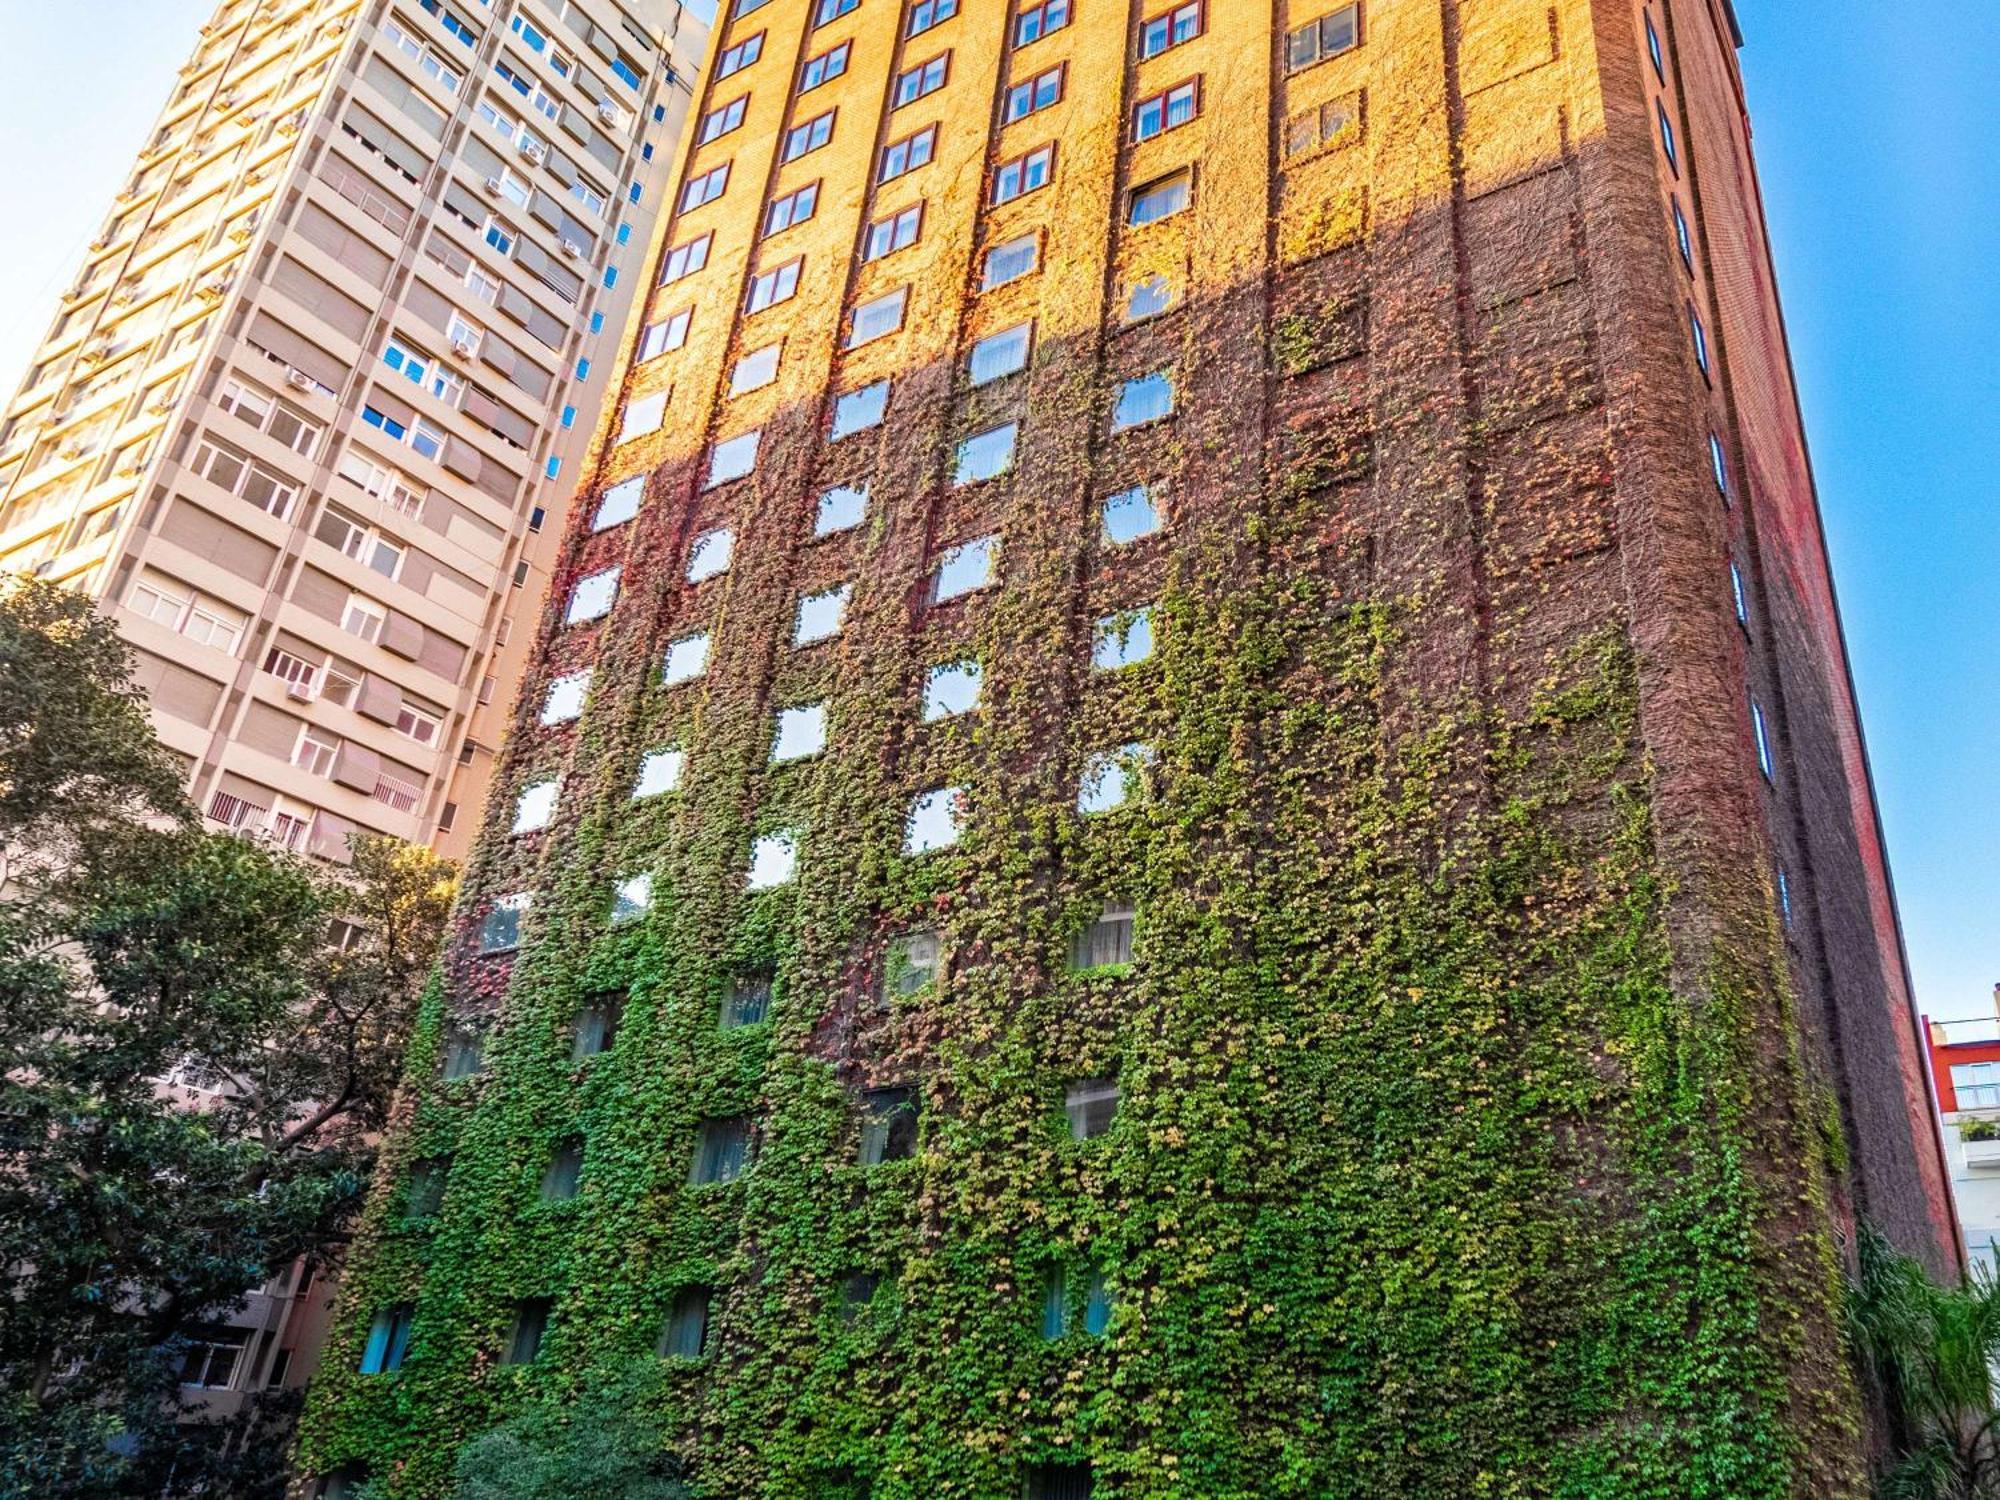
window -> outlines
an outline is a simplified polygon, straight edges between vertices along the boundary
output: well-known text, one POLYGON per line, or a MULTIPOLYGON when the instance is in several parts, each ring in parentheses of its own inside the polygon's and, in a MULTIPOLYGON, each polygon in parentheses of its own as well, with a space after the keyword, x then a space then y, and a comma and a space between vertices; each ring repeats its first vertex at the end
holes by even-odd
POLYGON ((1734 611, 1738 623, 1747 631, 1749 626, 1749 613, 1745 583, 1739 565, 1732 559, 1728 564, 1728 568, 1734 611))
POLYGON ((590 671, 570 672, 548 684, 548 696, 542 699, 542 723, 547 724, 566 724, 584 711, 584 696, 590 692, 590 671))
POLYGON ((568 1137, 558 1142, 543 1176, 539 1195, 544 1202, 560 1202, 572 1200, 578 1194, 583 1160, 583 1141, 576 1137, 568 1137))
POLYGON ((1102 507, 1102 538, 1109 545, 1124 545, 1157 532, 1162 525, 1152 486, 1140 484, 1118 492, 1106 498, 1102 507))
POLYGON ((1194 120, 1199 108, 1199 85, 1197 80, 1188 80, 1158 94, 1139 100, 1133 107, 1133 137, 1135 141, 1143 142, 1194 120))
POLYGON ((757 837, 752 845, 750 866, 746 883, 747 889, 753 891, 773 889, 789 884, 796 877, 798 854, 798 837, 788 831, 757 837))
POLYGON ((984 257, 981 290, 991 290, 1031 274, 1039 267, 1039 236, 1031 233, 1010 240, 989 249, 984 257))
POLYGON ((1692 273, 1694 266, 1691 231, 1678 198, 1674 196, 1670 200, 1670 208, 1676 243, 1685 267, 1692 273))
POLYGON ((818 0, 814 13, 814 27, 822 26, 852 11, 858 7, 860 0, 818 0))
POLYGON ((891 93, 891 109, 901 108, 935 92, 943 87, 947 79, 950 55, 948 51, 899 73, 894 80, 891 93))
POLYGON ((1711 377, 1710 351, 1704 321, 1691 302, 1688 309, 1691 344, 1697 366, 1706 380, 1711 377))
POLYGON ((553 818, 559 793, 559 783, 555 778, 528 785, 518 794, 514 819, 510 832, 516 835, 538 831, 546 827, 553 818))
POLYGON ((1188 2, 1143 22, 1141 27, 1138 46, 1138 57, 1142 60, 1151 58, 1202 34, 1204 21, 1202 0, 1188 0, 1188 2))
POLYGON ((846 343, 848 348, 854 348, 898 331, 902 326, 909 288, 903 287, 858 305, 854 310, 846 343))
POLYGON ((1661 40, 1650 13, 1645 13, 1643 19, 1646 42, 1649 58, 1658 80, 1662 84, 1666 83, 1663 50, 1661 40))
POLYGON ((1032 338, 1032 323, 1023 323, 987 336, 973 345, 969 360, 970 384, 976 387, 1024 369, 1028 362, 1032 338))
POLYGON ((615 567, 580 579, 572 592, 565 618, 566 624, 577 624, 601 618, 609 612, 617 595, 621 570, 615 567))
POLYGON ((927 928, 903 933, 889 944, 885 957, 883 980, 884 1000, 912 998, 936 981, 942 962, 942 944, 938 933, 927 928))
POLYGON ((735 362, 727 395, 733 397, 768 386, 776 379, 782 347, 781 343, 773 343, 745 354, 735 362))
POLYGON ((835 47, 808 60, 802 67, 798 89, 801 94, 840 76, 846 71, 851 51, 851 42, 844 41, 835 47))
POLYGON ((1345 144, 1358 138, 1357 129, 1361 121, 1361 95, 1355 92, 1291 116, 1286 122, 1283 145, 1286 158, 1308 155, 1325 148, 1345 144))
MULTIPOLYGON (((531 902, 530 893, 516 893, 497 899, 483 920, 480 937, 480 949, 484 954, 512 950, 519 945, 521 921, 531 902)), ((448 1057, 447 1076, 451 1076, 448 1057)))
POLYGON ((690 548, 685 576, 689 583, 699 583, 728 571, 733 555, 733 533, 726 529, 718 529, 703 534, 696 538, 690 548))
POLYGON ((1174 394, 1170 377, 1164 370, 1126 380, 1121 387, 1112 418, 1113 431, 1121 430, 1159 420, 1171 415, 1174 409, 1174 394))
POLYGON ((814 181, 773 200, 767 207, 763 222, 762 235, 768 237, 810 219, 816 210, 821 183, 814 181))
POLYGON ((839 634, 851 586, 843 584, 834 588, 803 597, 799 604, 796 616, 793 642, 795 646, 804 646, 839 634))
POLYGON ((1069 960, 1072 970, 1083 971, 1127 965, 1132 962, 1135 913, 1130 904, 1111 902, 1105 904, 1096 918, 1072 940, 1069 960))
POLYGON ((830 141, 836 112, 830 110, 787 131, 783 143, 780 159, 784 162, 789 162, 825 145, 830 141))
POLYGON ((1663 102, 1656 101, 1656 110, 1657 122, 1662 148, 1670 168, 1678 177, 1679 173, 1678 151, 1675 133, 1663 102))
POLYGON ((1002 124, 1011 123, 1053 105, 1062 98, 1065 68, 1059 65, 1034 77, 1009 87, 1003 101, 1002 124))
POLYGON ((705 1120, 698 1128, 689 1181, 695 1185, 730 1183, 741 1175, 747 1162, 750 1135, 748 1120, 740 1116, 705 1120))
POLYGON ((863 261, 874 261, 914 244, 919 237, 924 205, 916 204, 869 224, 864 238, 863 261))
POLYGON ((771 754, 772 763, 778 764, 815 757, 824 750, 826 741, 826 719, 824 703, 816 703, 779 711, 771 754))
POLYGON ((746 93, 705 114, 700 123, 696 140, 697 145, 706 144, 739 127, 744 119, 749 97, 746 93))
POLYGON ((667 285, 700 271, 706 265, 713 238, 712 233, 705 233, 697 238, 670 249, 663 260, 660 285, 667 285))
POLYGON ((838 440, 854 433, 880 425, 884 418, 890 383, 884 379, 836 397, 829 433, 830 440, 838 440))
POLYGON ((1959 1110, 1964 1110, 2000 1107, 2000 1063, 1985 1062, 1952 1065, 1950 1070, 1952 1086, 1959 1110))
POLYGON ((642 873, 615 883, 609 919, 612 925, 620 925, 637 920, 649 910, 652 897, 652 878, 650 874, 642 873))
POLYGON ((618 442, 622 443, 658 431, 663 424, 669 392, 661 391, 633 399, 624 410, 618 442))
POLYGON ((958 10, 958 0, 918 0, 911 6, 905 27, 905 37, 914 37, 954 16, 958 10))
POLYGON ((1092 1079, 1071 1084, 1066 1091, 1065 1110, 1072 1138, 1079 1141, 1095 1139, 1108 1133, 1115 1119, 1119 1101, 1119 1090, 1116 1081, 1107 1079, 1092 1079))
POLYGON ((1056 1267, 1049 1272, 1044 1283, 1040 1333, 1045 1340, 1056 1341, 1066 1336, 1069 1330, 1068 1274, 1062 1267, 1056 1267))
POLYGON ((403 1214, 404 1220, 419 1222, 433 1218, 440 1211, 449 1173, 450 1156, 436 1156, 416 1160, 411 1165, 405 1180, 403 1214))
POLYGON ((748 475, 754 470, 761 436, 760 430, 753 430, 717 443, 712 451, 706 486, 712 488, 748 475))
POLYGON ((1024 46, 1067 25, 1070 19, 1070 0, 1043 0, 1043 3, 1024 5, 1015 19, 1014 43, 1017 47, 1024 46))
POLYGON ((406 555, 406 548, 337 507, 328 505, 314 529, 315 537, 348 557, 361 562, 386 578, 393 579, 398 576, 406 555))
POLYGON ((671 1306, 660 1346, 663 1357, 687 1360, 700 1360, 706 1352, 711 1298, 710 1289, 703 1287, 691 1287, 677 1293, 671 1306))
POLYGON ((624 1005, 623 997, 615 993, 606 993, 591 998, 579 1010, 573 1024, 572 1061, 579 1061, 604 1053, 614 1045, 624 1005))
POLYGON ((992 479, 1006 472, 1012 464, 1018 425, 1010 423, 973 436, 961 443, 956 452, 953 484, 959 486, 992 479))
POLYGON ((999 542, 998 536, 986 536, 949 548, 941 555, 935 571, 932 593, 933 603, 941 603, 985 587, 993 581, 999 542))
POLYGON ((728 1030, 762 1023, 768 1017, 773 995, 773 979, 768 973, 731 975, 726 987, 720 1017, 720 1028, 728 1030))
POLYGON ((1753 699, 1750 706, 1753 735, 1760 770, 1767 781, 1775 781, 1775 763, 1766 718, 1760 704, 1753 699))
POLYGON ((643 499, 646 476, 637 475, 609 487, 602 495, 592 523, 592 532, 600 532, 628 521, 638 514, 643 499))
POLYGON ((1153 758, 1150 746, 1134 742, 1113 750, 1092 753, 1084 760, 1076 809, 1083 815, 1093 815, 1114 811, 1131 801, 1143 791, 1144 771, 1153 758))
POLYGON ((1000 166, 995 170, 990 201, 995 205, 1004 204, 1046 185, 1052 173, 1055 145, 1050 143, 1000 166))
POLYGON ((307 724, 302 728, 292 756, 292 763, 318 777, 330 777, 340 750, 340 741, 329 732, 307 724))
POLYGON ((778 267, 761 273, 752 280, 746 303, 746 314, 753 314, 790 299, 796 292, 803 260, 795 259, 778 267))
POLYGON ((835 486, 823 492, 819 497, 815 514, 814 535, 820 537, 836 534, 860 524, 866 515, 868 492, 866 484, 835 486))
POLYGON ((983 678, 983 667, 976 660, 948 663, 932 667, 926 677, 922 709, 922 721, 931 722, 973 711, 979 704, 983 678))
POLYGON ((710 653, 711 635, 703 632, 681 638, 671 643, 666 653, 663 671, 663 681, 666 686, 677 686, 697 679, 705 673, 710 653))
POLYGON ((685 753, 677 748, 648 752, 641 760, 632 795, 635 800, 671 792, 678 788, 684 768, 685 753))
POLYGON ((1150 606, 1103 617, 1096 622, 1093 633, 1092 666, 1098 671, 1117 670, 1143 662, 1151 656, 1153 648, 1152 615, 1150 606))
POLYGON ((1127 221, 1135 227, 1155 222, 1186 209, 1192 200, 1192 174, 1187 168, 1181 170, 1132 190, 1127 221))
POLYGON ((1286 42, 1286 71, 1294 73, 1327 59, 1354 49, 1359 43, 1359 4, 1349 4, 1288 32, 1286 42))
POLYGON ((1715 484, 1725 503, 1728 504, 1729 488, 1727 465, 1725 451, 1719 436, 1711 432, 1708 437, 1708 445, 1711 459, 1712 473, 1715 484))
POLYGON ((688 179, 683 188, 680 203, 680 211, 687 212, 704 205, 720 197, 726 189, 728 183, 730 164, 725 163, 688 179))
POLYGON ((918 1127, 918 1111, 911 1090, 904 1088, 871 1089, 864 1095, 858 1164, 868 1167, 910 1159, 915 1155, 918 1127))
POLYGON ((359 1374, 391 1373, 399 1369, 404 1361, 414 1324, 414 1306, 410 1304, 398 1304, 378 1309, 374 1314, 359 1365, 359 1374))
POLYGON ((350 594, 341 619, 341 629, 366 641, 377 641, 386 623, 387 611, 380 606, 357 594, 350 594))
POLYGON ((533 1363, 539 1355, 546 1333, 552 1306, 550 1299, 534 1298, 517 1301, 514 1319, 507 1339, 502 1363, 516 1365, 533 1363))
POLYGON ((742 70, 757 61, 760 57, 766 33, 760 32, 727 48, 718 59, 714 77, 719 80, 742 70))
POLYGON ((914 799, 906 821, 904 853, 917 855, 954 846, 958 842, 962 826, 961 811, 964 795, 963 787, 945 787, 924 792, 914 799))
POLYGON ((884 147, 878 174, 878 182, 886 182, 905 174, 930 162, 934 154, 938 126, 931 125, 884 147))
POLYGON ((1113 1305, 1108 1279, 1102 1270, 1093 1270, 1086 1284, 1085 1305, 1083 1322, 1085 1333, 1094 1338, 1102 1338, 1109 1329, 1113 1305))

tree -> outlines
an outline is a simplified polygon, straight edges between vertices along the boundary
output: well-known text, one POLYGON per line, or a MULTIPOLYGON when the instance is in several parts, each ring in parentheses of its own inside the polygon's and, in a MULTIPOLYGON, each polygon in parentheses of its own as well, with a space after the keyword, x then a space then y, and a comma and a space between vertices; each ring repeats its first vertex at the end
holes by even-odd
POLYGON ((1982 1265, 1964 1286, 1940 1286, 1913 1260, 1896 1252, 1878 1232, 1864 1228, 1859 1241, 1859 1270, 1848 1300, 1853 1340, 1888 1403, 1897 1429, 1896 1451, 1879 1476, 1877 1492, 1884 1500, 2000 1500, 2000 1413, 1995 1410, 1993 1373, 2000 1356, 2000 1279, 1982 1265))
POLYGON ((229 1426, 188 1420, 179 1406, 181 1367, 197 1334, 298 1258, 335 1259, 367 1180, 406 1033, 450 906, 452 870, 426 851, 377 839, 358 840, 350 879, 338 880, 267 844, 202 830, 129 682, 126 648, 85 600, 24 581, 0 593, 0 832, 12 878, 0 896, 0 1394, 0 1492, 83 1497, 158 1492, 170 1475, 181 1490, 248 1497, 273 1492, 283 1440, 262 1408, 229 1426))
POLYGON ((539 1406, 472 1441, 460 1456, 456 1472, 456 1500, 684 1500, 689 1492, 681 1481, 679 1465, 664 1450, 664 1431, 647 1404, 645 1372, 635 1369, 594 1390, 572 1407, 539 1406))

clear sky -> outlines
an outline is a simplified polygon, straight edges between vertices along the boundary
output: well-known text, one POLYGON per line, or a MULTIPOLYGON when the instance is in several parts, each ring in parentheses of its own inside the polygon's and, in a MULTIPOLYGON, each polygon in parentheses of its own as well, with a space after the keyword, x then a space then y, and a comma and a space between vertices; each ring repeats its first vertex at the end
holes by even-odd
MULTIPOLYGON (((1937 1017, 1980 1013, 2000 972, 2000 151, 2000 94, 1989 69, 2000 52, 2000 10, 1989 0, 1929 0, 1889 24, 1879 0, 1735 0, 1749 43, 1743 53, 1761 172, 1820 487, 1921 1005, 1937 1017)), ((210 7, 206 0, 93 0, 82 34, 74 4, 0 0, 9 38, 0 58, 0 278, 0 389, 14 382, 210 7), (90 107, 77 109, 76 81, 88 61, 90 107)))

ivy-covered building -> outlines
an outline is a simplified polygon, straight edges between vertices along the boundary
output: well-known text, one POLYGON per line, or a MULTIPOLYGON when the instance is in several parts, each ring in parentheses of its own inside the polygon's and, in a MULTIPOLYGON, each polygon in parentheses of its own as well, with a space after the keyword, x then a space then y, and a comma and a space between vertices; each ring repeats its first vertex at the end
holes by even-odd
POLYGON ((1756 195, 1727 0, 1394 0, 1149 6, 1100 0, 742 0, 717 25, 676 202, 562 569, 354 1264, 341 1333, 305 1419, 304 1471, 441 1495, 462 1443, 517 1411, 618 1383, 651 1413, 705 1497, 1832 1496, 1860 1494, 1872 1425, 1839 1331, 1843 1236, 1863 1217, 1944 1272, 1959 1254, 1756 195))

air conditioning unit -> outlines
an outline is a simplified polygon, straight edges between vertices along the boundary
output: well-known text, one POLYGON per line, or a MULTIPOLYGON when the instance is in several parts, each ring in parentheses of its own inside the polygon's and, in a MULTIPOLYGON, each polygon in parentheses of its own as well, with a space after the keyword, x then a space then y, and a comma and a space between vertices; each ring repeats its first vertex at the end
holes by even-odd
POLYGON ((241 94, 236 88, 230 88, 223 91, 217 96, 216 103, 225 108, 232 108, 240 102, 241 94))
POLYGON ((546 157, 546 149, 541 143, 531 140, 524 140, 520 146, 520 154, 531 163, 537 165, 544 164, 546 157))
POLYGON ((240 243, 248 241, 256 233, 258 226, 258 218, 255 214, 240 223, 232 227, 228 234, 231 239, 240 243))
POLYGON ((89 248, 92 253, 100 252, 110 247, 112 241, 109 236, 100 236, 90 242, 89 248))
POLYGON ((503 184, 499 178, 487 178, 484 184, 484 190, 489 197, 501 198, 503 191, 503 184))
POLYGON ((157 416, 164 416, 170 414, 174 409, 176 403, 170 399, 162 399, 150 403, 146 408, 146 413, 157 416))
POLYGON ((294 135, 304 128, 306 121, 306 112, 301 110, 293 113, 280 121, 277 128, 280 133, 286 135, 294 135))
POLYGON ((79 358, 83 363, 94 364, 103 362, 112 353, 112 345, 107 340, 99 340, 87 346, 81 351, 79 358))
POLYGON ((127 287, 114 294, 110 300, 110 305, 118 307, 130 306, 136 299, 137 295, 136 289, 127 287))
POLYGON ((316 698, 311 684, 293 681, 287 683, 286 696, 290 699, 301 702, 311 702, 316 698))
POLYGON ((313 392, 317 387, 317 383, 307 374, 298 370, 288 370, 286 377, 287 384, 297 390, 304 392, 313 392))
POLYGON ((451 346, 455 354, 464 359, 471 360, 477 356, 480 347, 475 340, 461 337, 453 340, 451 346))
POLYGON ((227 295, 233 283, 231 278, 224 276, 214 277, 203 283, 198 289, 198 293, 204 300, 218 300, 227 295))
POLYGON ((143 472, 144 464, 139 462, 131 462, 120 465, 115 472, 117 478, 134 478, 143 472))
POLYGON ((561 251, 564 256, 571 259, 580 259, 584 253, 582 247, 572 240, 564 239, 561 243, 561 251))
POLYGON ((601 100, 597 107, 597 112, 601 121, 607 124, 617 124, 620 118, 619 111, 609 100, 601 100))
POLYGON ((84 458, 89 451, 83 444, 71 443, 63 446, 59 451, 59 457, 66 462, 73 462, 84 458))

